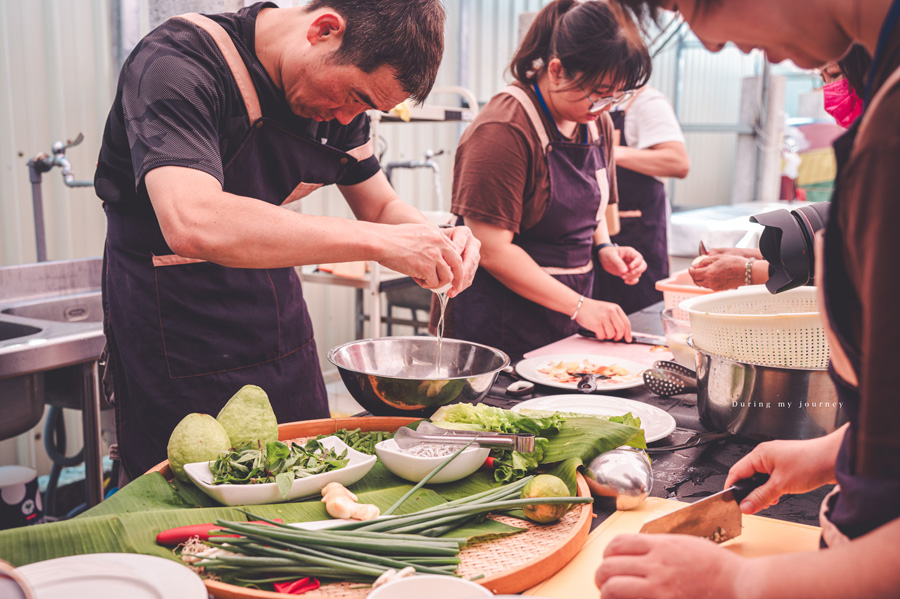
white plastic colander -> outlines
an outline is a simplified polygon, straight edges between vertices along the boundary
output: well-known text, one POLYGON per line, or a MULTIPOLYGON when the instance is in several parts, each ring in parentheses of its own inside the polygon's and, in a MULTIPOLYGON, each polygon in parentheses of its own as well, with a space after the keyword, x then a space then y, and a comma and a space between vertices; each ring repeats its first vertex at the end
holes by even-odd
POLYGON ((762 284, 697 297, 683 301, 679 307, 689 315, 693 342, 696 347, 708 353, 744 363, 773 367, 800 369, 825 369, 828 363, 829 349, 814 287, 803 287, 772 295, 762 284))

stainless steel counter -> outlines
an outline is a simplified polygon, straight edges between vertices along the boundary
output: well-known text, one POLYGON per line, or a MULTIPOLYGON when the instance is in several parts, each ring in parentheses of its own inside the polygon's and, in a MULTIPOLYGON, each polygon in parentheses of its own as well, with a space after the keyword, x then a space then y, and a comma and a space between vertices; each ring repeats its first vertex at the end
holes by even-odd
POLYGON ((102 326, 101 281, 101 258, 86 259, 36 263, 0 268, 0 408, 5 415, 0 421, 0 440, 28 431, 40 421, 46 399, 46 378, 60 375, 70 381, 75 374, 76 385, 66 394, 74 398, 69 406, 83 410, 87 496, 89 506, 102 501, 102 469, 100 451, 100 387, 97 363, 105 343, 102 326))

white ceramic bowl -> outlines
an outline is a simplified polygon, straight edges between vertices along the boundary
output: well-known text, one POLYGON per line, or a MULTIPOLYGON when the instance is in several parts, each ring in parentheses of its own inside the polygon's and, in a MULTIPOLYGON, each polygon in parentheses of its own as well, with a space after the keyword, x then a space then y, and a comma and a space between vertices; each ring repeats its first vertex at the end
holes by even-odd
POLYGON ((340 455, 345 449, 350 462, 343 468, 294 480, 286 498, 282 498, 275 483, 253 484, 228 484, 212 485, 213 476, 208 462, 191 463, 184 466, 185 472, 199 489, 223 505, 233 506, 278 503, 315 495, 330 482, 337 482, 345 486, 355 483, 368 473, 376 462, 376 457, 365 454, 350 448, 337 437, 332 436, 321 439, 321 444, 328 449, 333 449, 340 455))
POLYGON ((390 582, 370 592, 366 599, 421 599, 425 597, 429 599, 474 599, 482 597, 493 597, 492 593, 484 587, 473 582, 463 579, 450 576, 430 575, 415 575, 390 582))
MULTIPOLYGON (((392 473, 411 482, 419 482, 450 456, 432 457, 420 457, 401 452, 394 439, 389 439, 375 445, 376 454, 392 473)), ((475 472, 484 463, 490 452, 490 448, 481 448, 474 445, 469 447, 446 466, 430 480, 428 484, 440 484, 459 480, 475 472)))

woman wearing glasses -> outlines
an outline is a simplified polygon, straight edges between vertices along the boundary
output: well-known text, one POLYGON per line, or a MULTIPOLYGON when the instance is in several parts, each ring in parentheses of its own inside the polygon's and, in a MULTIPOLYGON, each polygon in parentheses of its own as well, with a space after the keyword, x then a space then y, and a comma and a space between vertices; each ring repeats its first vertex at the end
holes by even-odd
POLYGON ((617 201, 612 142, 614 131, 607 110, 630 97, 629 91, 646 83, 651 67, 650 57, 636 30, 623 30, 608 3, 595 1, 555 0, 538 14, 510 65, 515 81, 489 101, 461 138, 455 162, 452 209, 481 241, 481 266, 470 289, 450 302, 447 335, 503 348, 515 360, 528 351, 573 334, 580 324, 601 338, 630 339, 630 323, 619 305, 592 299, 592 254, 598 251, 603 269, 634 285, 647 267, 639 251, 611 244, 605 214, 607 206, 617 201))

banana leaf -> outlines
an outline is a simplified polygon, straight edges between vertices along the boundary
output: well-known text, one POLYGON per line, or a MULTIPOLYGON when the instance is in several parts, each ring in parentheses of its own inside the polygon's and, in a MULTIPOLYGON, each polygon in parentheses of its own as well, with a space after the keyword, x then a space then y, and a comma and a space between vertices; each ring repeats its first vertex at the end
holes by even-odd
MULTIPOLYGON (((0 558, 16 566, 76 554, 104 552, 120 552, 139 553, 177 559, 170 548, 157 546, 155 542, 156 535, 163 530, 186 525, 210 523, 220 519, 240 522, 249 519, 247 512, 270 519, 282 518, 286 523, 329 519, 319 496, 300 502, 235 508, 221 507, 197 507, 211 503, 198 495, 199 491, 186 484, 172 485, 157 472, 141 476, 99 505, 71 520, 0 531, 0 558)), ((378 462, 369 475, 351 488, 364 503, 372 503, 384 510, 394 503, 413 486, 394 476, 378 462)), ((398 514, 407 513, 438 505, 458 496, 469 494, 464 490, 469 486, 475 493, 486 488, 476 482, 473 486, 462 483, 421 489, 400 507, 398 514), (450 498, 445 498, 439 493, 442 486, 450 487, 450 498)), ((517 533, 523 529, 489 520, 458 530, 454 535, 469 538, 517 533)))
POLYGON ((643 440, 643 429, 613 422, 601 418, 571 414, 565 414, 565 423, 556 434, 548 435, 549 444, 545 450, 542 463, 551 463, 558 462, 574 457, 580 458, 584 463, 588 463, 597 455, 634 441, 635 446, 647 447, 643 440))
POLYGON ((211 522, 217 519, 242 520, 247 519, 240 511, 230 508, 209 508, 205 509, 173 509, 75 518, 70 520, 13 529, 0 532, 0 557, 16 566, 54 558, 87 553, 110 552, 139 553, 177 559, 170 548, 158 546, 155 542, 157 532, 175 527, 211 522))

